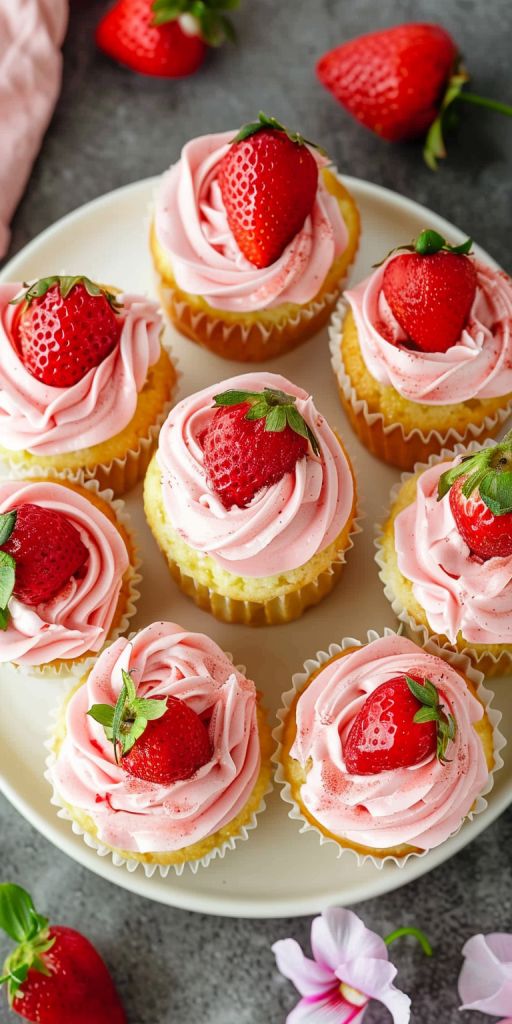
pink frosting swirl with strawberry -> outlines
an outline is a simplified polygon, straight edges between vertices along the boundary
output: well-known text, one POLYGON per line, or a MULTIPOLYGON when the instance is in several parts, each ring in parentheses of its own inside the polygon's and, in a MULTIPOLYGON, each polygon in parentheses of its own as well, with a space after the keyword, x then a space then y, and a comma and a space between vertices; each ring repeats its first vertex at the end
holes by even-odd
POLYGON ((256 711, 255 685, 243 676, 213 641, 204 635, 185 631, 174 623, 157 622, 140 631, 131 641, 121 637, 101 655, 86 682, 72 697, 67 710, 67 734, 57 759, 50 769, 51 780, 62 800, 91 814, 101 842, 119 849, 142 853, 181 850, 211 835, 236 817, 248 800, 258 778, 261 760, 256 711), (173 696, 186 702, 208 725, 212 749, 211 759, 187 779, 164 785, 140 780, 115 763, 113 745, 106 737, 103 727, 86 714, 93 703, 115 704, 121 688, 123 669, 131 672, 140 697, 173 696))
POLYGON ((73 577, 54 598, 37 606, 27 606, 13 596, 8 605, 10 616, 7 630, 0 632, 0 662, 11 661, 23 666, 41 666, 56 660, 74 660, 89 651, 98 651, 106 642, 116 609, 123 579, 130 563, 124 540, 112 522, 80 492, 54 482, 2 481, 0 485, 0 513, 6 512, 23 503, 33 503, 63 514, 77 530, 89 554, 82 577, 73 577))
POLYGON ((488 770, 482 745, 473 725, 483 717, 482 705, 470 692, 459 673, 445 661, 422 650, 408 639, 394 635, 378 639, 340 658, 327 663, 305 688, 298 701, 296 710, 297 732, 290 754, 304 766, 312 763, 301 789, 301 799, 312 816, 327 830, 341 839, 375 849, 384 849, 407 843, 424 851, 441 844, 458 829, 487 783, 488 770), (446 711, 454 714, 457 724, 456 740, 449 742, 446 761, 442 763, 435 754, 416 765, 381 772, 374 775, 352 775, 347 772, 343 756, 343 747, 353 722, 367 698, 381 684, 404 673, 430 679, 437 688, 446 711))
POLYGON ((420 475, 417 484, 416 500, 401 512, 395 520, 395 542, 400 573, 412 582, 414 596, 425 611, 428 622, 433 632, 447 636, 451 643, 455 642, 459 632, 470 643, 497 644, 512 643, 512 556, 483 560, 472 553, 457 528, 447 495, 441 502, 437 500, 438 482, 441 474, 450 468, 453 463, 445 462, 431 467, 420 475))
MULTIPOLYGON (((302 228, 270 267, 259 269, 249 262, 239 249, 229 226, 218 180, 218 168, 237 132, 226 132, 193 139, 183 147, 180 160, 164 175, 156 200, 155 224, 159 242, 172 260, 172 271, 178 286, 186 292, 204 297, 212 307, 234 312, 249 312, 287 303, 305 304, 313 300, 321 288, 335 258, 346 249, 348 233, 336 199, 328 192, 320 178, 314 205, 302 228)), ((311 149, 320 168, 328 162, 316 150, 311 149)))
POLYGON ((371 375, 383 386, 392 386, 404 398, 417 403, 434 405, 455 404, 476 398, 485 399, 500 397, 512 392, 512 282, 506 274, 476 261, 477 289, 467 323, 457 343, 446 352, 428 353, 406 346, 407 336, 394 317, 384 294, 382 284, 386 263, 355 288, 345 293, 353 311, 363 358, 371 375))
POLYGON ((172 410, 160 433, 157 459, 162 473, 164 504, 172 525, 190 546, 213 557, 220 566, 232 573, 250 577, 266 577, 297 568, 334 541, 348 520, 353 504, 354 486, 349 463, 336 437, 324 418, 319 414, 307 393, 279 375, 262 372, 242 375, 212 386, 185 399, 172 410), (261 489, 244 509, 234 506, 228 510, 208 485, 200 439, 214 414, 213 397, 227 390, 263 391, 266 386, 297 397, 296 407, 315 434, 320 447, 320 458, 311 452, 297 462, 293 472, 285 474, 279 482, 261 489))
POLYGON ((12 331, 16 307, 9 303, 23 289, 20 283, 0 285, 0 446, 11 451, 28 451, 39 456, 49 456, 94 446, 112 438, 126 427, 135 413, 138 395, 144 386, 149 367, 156 363, 160 355, 160 338, 162 319, 156 303, 144 297, 128 294, 117 297, 122 306, 123 324, 119 343, 99 365, 89 370, 82 379, 71 387, 61 388, 47 385, 37 380, 25 367, 14 344, 12 331))

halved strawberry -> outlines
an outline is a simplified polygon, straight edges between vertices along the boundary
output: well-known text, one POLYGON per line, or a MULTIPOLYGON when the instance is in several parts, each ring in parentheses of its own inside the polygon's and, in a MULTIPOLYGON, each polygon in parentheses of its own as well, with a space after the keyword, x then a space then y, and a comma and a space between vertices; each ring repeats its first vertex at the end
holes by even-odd
POLYGON ((512 430, 501 442, 491 447, 484 448, 464 458, 440 477, 438 488, 438 501, 449 493, 450 505, 457 528, 473 554, 484 560, 494 557, 508 557, 512 555, 512 430))

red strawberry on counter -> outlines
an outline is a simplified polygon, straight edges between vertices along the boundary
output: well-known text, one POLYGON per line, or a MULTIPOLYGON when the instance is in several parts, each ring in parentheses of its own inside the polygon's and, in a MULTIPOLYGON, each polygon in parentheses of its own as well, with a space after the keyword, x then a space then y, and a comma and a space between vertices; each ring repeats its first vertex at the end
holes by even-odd
POLYGON ((259 268, 267 267, 276 261, 288 244, 301 229, 314 204, 318 186, 318 169, 316 161, 302 136, 288 131, 275 119, 260 113, 258 121, 247 125, 237 134, 219 167, 219 182, 230 228, 241 251, 252 264, 259 268))
POLYGON ((234 29, 222 10, 232 10, 238 6, 239 0, 118 0, 104 16, 97 27, 96 40, 98 47, 111 58, 139 73, 151 76, 178 78, 193 74, 204 62, 209 46, 219 46, 226 38, 234 40, 234 29))
POLYGON ((435 754, 440 760, 444 760, 449 741, 454 739, 456 732, 456 722, 451 714, 446 715, 439 701, 439 693, 431 681, 405 675, 400 675, 378 686, 367 698, 353 722, 343 749, 344 760, 348 774, 369 775, 415 765, 435 754))
POLYGON ((25 604, 32 606, 49 601, 59 593, 67 582, 82 569, 88 557, 88 551, 81 539, 78 531, 62 513, 31 503, 24 503, 11 511, 0 515, 0 628, 6 629, 8 618, 7 605, 12 594, 25 604))
POLYGON ((115 708, 110 705, 93 705, 88 714, 103 726, 108 739, 113 742, 116 762, 121 752, 121 764, 124 769, 137 778, 160 785, 166 785, 189 778, 211 758, 211 745, 208 730, 201 718, 182 700, 172 696, 149 698, 138 697, 130 672, 122 671, 123 685, 115 708))
POLYGON ((418 348, 426 352, 445 352, 459 340, 462 331, 467 322, 476 293, 477 277, 474 263, 468 256, 472 243, 470 239, 458 246, 451 246, 435 231, 425 229, 411 246, 401 246, 407 252, 393 257, 386 265, 383 278, 383 292, 392 312, 398 322, 418 348))
POLYGON ((8 957, 0 983, 7 983, 9 1002, 12 1009, 26 1020, 40 1024, 126 1024, 126 1016, 105 963, 89 941, 77 931, 62 926, 49 926, 48 921, 37 913, 29 894, 18 885, 0 884, 0 926, 18 945, 16 950, 8 957))
POLYGON ((292 472, 298 460, 306 456, 310 444, 314 454, 320 453, 316 438, 296 407, 296 398, 281 391, 266 388, 261 392, 228 391, 215 397, 216 410, 202 439, 205 467, 209 485, 219 496, 227 509, 235 505, 244 509, 261 488, 276 483, 287 473, 292 472))
POLYGON ((14 339, 26 369, 39 381, 50 386, 62 388, 70 387, 82 379, 88 371, 101 363, 119 342, 122 323, 115 295, 83 276, 67 277, 54 276, 38 281, 13 302, 18 308, 14 324, 14 339))
POLYGON ((449 502, 458 531, 474 555, 484 560, 494 557, 510 557, 512 553, 512 430, 500 443, 484 448, 464 458, 441 476, 438 489, 438 501, 449 495, 449 502))

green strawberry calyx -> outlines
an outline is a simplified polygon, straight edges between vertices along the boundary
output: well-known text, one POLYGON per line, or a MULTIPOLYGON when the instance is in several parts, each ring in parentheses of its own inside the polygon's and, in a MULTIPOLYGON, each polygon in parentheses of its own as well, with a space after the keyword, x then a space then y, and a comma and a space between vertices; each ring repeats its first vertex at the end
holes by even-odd
POLYGON ((200 35, 204 42, 210 46, 217 47, 226 41, 234 42, 237 36, 230 19, 222 12, 236 10, 239 6, 241 0, 153 0, 152 8, 154 25, 159 26, 176 20, 185 15, 190 15, 197 23, 200 35))
POLYGON ((456 255, 467 256, 472 254, 472 248, 473 242, 471 238, 467 238, 464 242, 452 246, 441 234, 434 230, 425 228, 410 244, 396 247, 389 252, 385 258, 373 267, 381 266, 389 257, 395 253, 404 251, 413 253, 421 256, 434 255, 440 252, 447 252, 456 255))
MULTIPOLYGON (((16 562, 11 554, 0 550, 0 630, 6 631, 9 620, 8 604, 13 593, 15 584, 16 562)), ((0 514, 0 547, 9 540, 15 528, 17 517, 17 511, 13 510, 8 512, 0 514)))
POLYGON ((422 706, 415 714, 413 719, 414 723, 423 723, 433 721, 437 723, 437 757, 442 763, 446 762, 446 751, 449 742, 455 739, 457 728, 454 715, 445 713, 444 706, 440 703, 438 690, 429 679, 425 679, 423 684, 416 681, 409 676, 405 675, 406 682, 412 695, 419 701, 422 706))
POLYGON ((275 118, 260 111, 258 116, 258 120, 253 122, 248 123, 242 127, 235 137, 231 140, 231 144, 236 144, 262 131, 272 130, 282 132, 294 143, 299 146, 309 146, 318 150, 322 155, 326 155, 325 151, 315 143, 304 138, 300 133, 294 132, 285 127, 275 118))
POLYGON ((229 390, 214 397, 214 403, 216 407, 233 406, 246 403, 250 406, 245 416, 247 420, 265 419, 264 430, 272 432, 281 432, 288 426, 296 433, 308 440, 315 455, 320 456, 320 448, 317 438, 296 406, 296 398, 287 394, 280 390, 266 388, 261 392, 254 392, 239 390, 229 390))
POLYGON ((138 698, 131 673, 122 669, 122 686, 115 707, 107 704, 97 704, 92 706, 87 713, 92 718, 103 726, 107 738, 113 743, 115 760, 119 765, 119 750, 122 757, 128 753, 145 730, 149 721, 161 718, 167 710, 167 701, 159 699, 138 698))
POLYGON ((475 453, 464 456, 461 461, 441 475, 438 485, 438 501, 443 499, 457 480, 462 477, 466 477, 461 490, 464 497, 469 498, 478 489, 479 497, 495 516, 501 516, 512 512, 512 429, 506 435, 502 441, 492 446, 483 448, 475 453))
POLYGON ((55 276, 39 279, 31 285, 24 284, 25 291, 11 300, 11 304, 16 305, 24 302, 28 307, 34 299, 41 298, 53 287, 57 286, 63 299, 67 298, 74 287, 79 284, 83 285, 88 294, 93 297, 104 296, 115 313, 120 311, 120 306, 114 293, 107 288, 97 284, 87 277, 82 275, 72 276, 55 276))
POLYGON ((7 984, 8 997, 11 1005, 17 993, 27 978, 29 970, 34 969, 47 976, 51 973, 44 959, 44 954, 51 949, 55 941, 50 932, 47 919, 37 913, 30 895, 19 886, 3 882, 0 886, 0 927, 18 946, 5 962, 3 975, 0 979, 0 985, 7 984))

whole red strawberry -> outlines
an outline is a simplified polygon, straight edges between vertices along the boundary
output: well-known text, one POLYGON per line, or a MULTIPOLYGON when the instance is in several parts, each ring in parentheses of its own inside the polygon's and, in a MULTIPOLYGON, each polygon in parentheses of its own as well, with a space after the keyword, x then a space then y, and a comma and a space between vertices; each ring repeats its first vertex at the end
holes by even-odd
POLYGON ((107 967, 90 942, 78 932, 69 928, 57 926, 51 927, 46 919, 37 914, 31 898, 27 892, 17 885, 0 884, 0 926, 19 946, 6 960, 2 982, 7 984, 10 1005, 14 1011, 26 1020, 40 1024, 126 1024, 126 1017, 107 967))
POLYGON ((204 462, 208 483, 228 509, 235 505, 241 508, 246 507, 258 491, 277 482, 287 473, 292 472, 298 460, 306 456, 310 443, 316 455, 320 451, 315 437, 296 407, 295 398, 277 390, 267 388, 260 392, 228 391, 215 397, 216 410, 202 438, 204 462))
POLYGON ((442 475, 439 482, 438 496, 439 500, 449 493, 450 506, 458 531, 474 555, 484 560, 495 557, 510 557, 512 553, 512 430, 501 443, 483 449, 463 458, 457 465, 442 475))
POLYGON ((88 558, 88 551, 81 539, 79 532, 62 513, 33 503, 23 503, 9 513, 0 514, 0 608, 4 616, 11 593, 25 604, 33 606, 47 602, 57 595, 68 581, 81 570, 88 558))
POLYGON ((276 261, 288 244, 301 229, 314 204, 318 186, 318 169, 316 161, 302 137, 289 132, 274 119, 260 113, 258 122, 246 125, 233 140, 230 148, 220 165, 218 178, 229 225, 241 251, 252 264, 259 268, 267 267, 276 261))
POLYGON ((472 244, 471 239, 459 246, 451 246, 435 231, 424 230, 413 245, 400 247, 411 251, 393 257, 386 265, 383 277, 383 292, 393 314, 400 325, 417 347, 426 352, 445 352, 460 340, 461 333, 467 322, 476 293, 477 277, 474 262, 467 256, 472 244))
POLYGON ((59 388, 70 387, 82 379, 89 370, 100 364, 119 342, 122 325, 114 295, 85 277, 51 277, 35 282, 15 303, 19 305, 14 325, 14 339, 26 368, 38 380, 47 385, 59 388))
POLYGON ((211 758, 211 744, 207 727, 199 716, 182 700, 172 696, 149 698, 138 697, 130 672, 122 671, 123 685, 115 708, 109 705, 94 705, 87 714, 104 726, 107 738, 113 741, 116 761, 121 751, 123 768, 135 777, 157 784, 166 785, 189 778, 211 758))
POLYGON ((444 760, 448 742, 454 738, 457 724, 451 715, 445 715, 436 687, 428 680, 402 674, 380 685, 369 695, 353 722, 343 749, 344 760, 348 774, 370 775, 399 768, 413 766, 437 753, 439 760, 444 760))
POLYGON ((96 42, 100 49, 113 59, 139 73, 151 76, 178 78, 193 74, 203 63, 209 46, 218 46, 227 38, 234 39, 234 33, 230 23, 223 13, 223 9, 232 9, 238 5, 236 0, 178 0, 117 0, 113 7, 107 12, 98 25, 96 33, 96 42))

